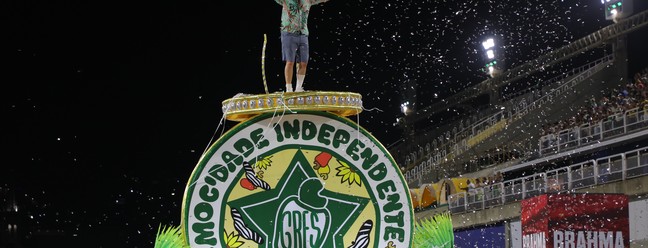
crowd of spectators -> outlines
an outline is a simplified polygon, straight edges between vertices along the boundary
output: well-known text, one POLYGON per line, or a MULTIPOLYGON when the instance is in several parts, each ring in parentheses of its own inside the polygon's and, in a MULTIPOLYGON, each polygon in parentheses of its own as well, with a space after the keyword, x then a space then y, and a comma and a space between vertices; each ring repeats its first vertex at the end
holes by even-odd
POLYGON ((475 195, 477 193, 482 192, 484 191, 478 191, 475 189, 483 187, 488 187, 489 189, 493 189, 492 185, 503 182, 504 178, 502 173, 498 171, 498 172, 492 175, 486 177, 482 177, 476 178, 473 180, 468 180, 467 190, 470 196, 471 195, 475 195))
POLYGON ((597 101, 593 97, 587 100, 587 105, 579 108, 576 114, 566 120, 561 120, 557 122, 543 125, 541 131, 540 137, 550 134, 556 134, 562 130, 579 126, 586 123, 596 123, 605 119, 615 116, 621 117, 625 111, 631 109, 648 104, 648 90, 646 86, 648 82, 648 67, 635 74, 633 80, 620 89, 615 89, 608 95, 603 97, 597 101))

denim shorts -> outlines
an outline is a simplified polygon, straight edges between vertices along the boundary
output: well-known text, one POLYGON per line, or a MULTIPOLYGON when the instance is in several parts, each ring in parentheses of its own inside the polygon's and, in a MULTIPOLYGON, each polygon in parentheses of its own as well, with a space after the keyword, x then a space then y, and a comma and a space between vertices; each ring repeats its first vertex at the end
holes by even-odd
POLYGON ((309 58, 309 44, 307 35, 298 34, 281 31, 282 55, 282 60, 290 62, 308 62, 309 58))

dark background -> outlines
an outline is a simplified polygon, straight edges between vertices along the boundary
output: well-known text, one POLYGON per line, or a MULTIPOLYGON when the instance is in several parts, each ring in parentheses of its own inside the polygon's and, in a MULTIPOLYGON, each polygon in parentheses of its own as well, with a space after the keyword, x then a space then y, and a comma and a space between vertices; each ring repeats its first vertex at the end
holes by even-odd
MULTIPOLYGON (((179 225, 184 187, 201 153, 220 133, 217 128, 222 116, 220 102, 238 93, 259 94, 264 92, 261 65, 263 35, 268 34, 265 65, 270 92, 283 90, 283 63, 280 55, 279 28, 281 7, 271 0, 242 1, 77 1, 9 0, 0 2, 0 24, 2 36, 0 76, 2 104, 2 170, 0 174, 0 192, 4 204, 15 200, 19 207, 21 243, 27 247, 61 244, 88 247, 152 247, 158 225, 179 225)), ((401 130, 392 125, 399 114, 405 80, 415 80, 418 84, 418 108, 424 107, 488 77, 481 70, 484 63, 481 42, 490 36, 502 39, 507 68, 513 67, 566 44, 612 23, 604 18, 602 5, 599 0, 468 1, 403 0, 399 1, 332 0, 328 3, 312 7, 309 21, 311 56, 305 86, 307 90, 351 91, 363 95, 365 111, 359 116, 359 122, 387 146, 401 138, 401 130)), ((228 122, 222 128, 228 129, 236 123, 228 122)))

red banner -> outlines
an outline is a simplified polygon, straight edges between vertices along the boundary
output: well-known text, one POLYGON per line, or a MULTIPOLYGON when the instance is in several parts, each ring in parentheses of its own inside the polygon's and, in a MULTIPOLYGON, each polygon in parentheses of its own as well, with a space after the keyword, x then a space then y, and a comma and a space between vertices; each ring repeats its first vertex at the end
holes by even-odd
POLYGON ((539 196, 522 200, 521 205, 521 220, 523 240, 523 247, 545 247, 546 242, 546 238, 548 234, 549 218, 547 218, 548 210, 548 198, 546 194, 539 196))
POLYGON ((628 198, 625 194, 548 194, 526 199, 521 202, 521 219, 523 239, 522 246, 531 248, 540 247, 608 247, 613 248, 629 246, 628 198))

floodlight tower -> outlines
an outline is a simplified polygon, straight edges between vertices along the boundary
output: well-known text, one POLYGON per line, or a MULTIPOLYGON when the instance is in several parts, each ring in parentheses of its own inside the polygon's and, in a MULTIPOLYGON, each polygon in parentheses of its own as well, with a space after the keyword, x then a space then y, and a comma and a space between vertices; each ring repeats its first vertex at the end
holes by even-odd
POLYGON ((483 49, 484 49, 487 62, 483 70, 488 73, 491 77, 495 77, 498 73, 502 71, 502 65, 500 60, 501 56, 497 49, 495 40, 492 38, 488 38, 486 41, 482 42, 483 49))
POLYGON ((412 111, 411 103, 408 101, 404 101, 406 102, 401 103, 401 112, 405 115, 409 115, 412 111))
MULTIPOLYGON (((611 20, 616 23, 625 18, 630 17, 633 13, 633 0, 601 0, 601 2, 604 6, 604 11, 606 20, 611 20)), ((611 42, 614 55, 614 59, 618 61, 627 61, 628 57, 628 39, 626 34, 624 34, 613 38, 615 39, 611 42)), ((615 63, 613 67, 619 77, 628 77, 628 68, 627 63, 615 63)), ((643 1, 647 0, 638 0, 643 1)))
POLYGON ((403 137, 405 142, 409 143, 413 141, 413 136, 415 132, 414 126, 415 122, 414 123, 413 119, 416 115, 417 90, 418 86, 417 80, 409 78, 404 80, 402 87, 400 91, 401 97, 400 112, 403 114, 396 118, 396 122, 395 125, 403 128, 403 137))
POLYGON ((630 16, 633 12, 633 0, 601 0, 602 4, 604 4, 605 14, 606 20, 613 20, 615 23, 622 19, 630 16))
POLYGON ((417 92, 418 84, 416 79, 408 78, 404 80, 403 85, 400 91, 401 93, 401 106, 400 104, 401 113, 407 116, 412 114, 416 112, 417 92))

